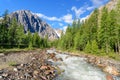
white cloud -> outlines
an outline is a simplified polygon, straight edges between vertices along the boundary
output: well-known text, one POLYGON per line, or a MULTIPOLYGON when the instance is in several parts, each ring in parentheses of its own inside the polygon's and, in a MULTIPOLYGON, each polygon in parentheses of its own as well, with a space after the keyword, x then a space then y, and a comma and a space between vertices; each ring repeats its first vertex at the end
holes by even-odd
POLYGON ((43 14, 39 13, 35 13, 36 15, 42 18, 52 21, 60 21, 62 20, 56 17, 50 17, 46 16, 43 14))
POLYGON ((64 26, 63 29, 65 32, 68 26, 64 26))
POLYGON ((69 24, 71 24, 73 22, 72 15, 70 14, 68 14, 60 18, 63 20, 65 20, 63 21, 69 24))
POLYGON ((63 32, 64 33, 65 33, 68 27, 69 26, 65 26, 62 28, 63 32))
POLYGON ((80 15, 84 13, 86 11, 84 7, 81 7, 78 9, 74 6, 70 9, 75 12, 76 16, 76 17, 80 17, 80 15))
POLYGON ((102 5, 106 2, 110 0, 91 0, 91 1, 95 7, 98 7, 102 5))
POLYGON ((88 15, 86 16, 82 18, 81 17, 81 22, 87 20, 85 19, 89 18, 90 15, 88 15))
POLYGON ((39 13, 33 13, 36 15, 42 18, 52 21, 60 21, 58 22, 64 21, 66 23, 71 24, 73 22, 72 15, 73 14, 67 14, 59 18, 55 17, 49 17, 43 14, 39 13))
POLYGON ((63 26, 63 24, 61 23, 58 24, 61 26, 63 26))
POLYGON ((94 5, 101 5, 103 0, 102 1, 100 0, 90 0, 92 1, 94 5))
POLYGON ((88 12, 89 11, 95 8, 94 6, 89 6, 91 7, 87 7, 88 12))

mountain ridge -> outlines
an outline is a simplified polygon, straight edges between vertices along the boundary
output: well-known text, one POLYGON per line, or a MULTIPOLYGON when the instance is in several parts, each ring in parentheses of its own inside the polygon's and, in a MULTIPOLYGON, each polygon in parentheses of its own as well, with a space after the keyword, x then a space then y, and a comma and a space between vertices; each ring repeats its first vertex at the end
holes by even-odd
POLYGON ((24 31, 26 32, 30 31, 32 33, 38 32, 39 36, 43 38, 46 36, 48 36, 48 39, 53 40, 54 39, 58 39, 59 37, 53 28, 39 17, 29 10, 19 10, 15 11, 10 14, 9 15, 11 21, 13 18, 17 18, 16 19, 18 23, 23 25, 24 27, 24 31))

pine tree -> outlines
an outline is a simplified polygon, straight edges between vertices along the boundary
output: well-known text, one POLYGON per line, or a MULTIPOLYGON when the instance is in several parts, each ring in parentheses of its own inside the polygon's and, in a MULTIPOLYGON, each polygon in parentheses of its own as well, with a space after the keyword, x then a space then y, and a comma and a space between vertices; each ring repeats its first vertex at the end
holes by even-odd
POLYGON ((90 17, 87 22, 87 28, 88 38, 89 42, 90 42, 97 39, 97 35, 98 25, 98 9, 95 9, 93 13, 90 17))
POLYGON ((113 49, 114 51, 116 51, 117 47, 114 46, 117 46, 116 45, 116 37, 117 39, 116 34, 116 25, 117 27, 116 23, 116 19, 115 15, 116 17, 116 12, 113 10, 111 10, 108 15, 108 24, 109 32, 108 30, 109 40, 109 44, 112 52, 113 49), (114 47, 115 47, 115 50, 114 49, 114 47))
POLYGON ((109 22, 107 21, 109 21, 107 8, 104 7, 102 11, 101 23, 99 31, 99 46, 104 49, 105 49, 105 52, 108 53, 109 51, 110 46, 109 43, 110 43, 109 36, 109 22))
POLYGON ((90 42, 87 42, 87 44, 85 48, 85 52, 90 53, 91 53, 91 48, 92 50, 90 42))
POLYGON ((18 46, 19 48, 21 44, 22 46, 24 42, 23 42, 25 37, 24 30, 23 26, 21 24, 17 26, 16 31, 16 43, 18 46))
POLYGON ((118 52, 120 55, 120 0, 118 0, 118 2, 116 12, 117 13, 116 16, 117 21, 115 22, 117 22, 116 33, 116 37, 117 41, 116 39, 117 44, 116 42, 116 47, 118 48, 118 52))
POLYGON ((11 47, 15 45, 16 45, 17 41, 18 41, 17 38, 17 29, 18 25, 16 20, 17 19, 13 18, 10 25, 9 30, 9 41, 11 42, 9 42, 11 46, 11 47))
POLYGON ((8 11, 7 9, 3 15, 3 20, 1 21, 0 30, 0 45, 3 46, 7 44, 8 44, 8 39, 9 41, 8 36, 8 30, 9 22, 8 11))
POLYGON ((32 49, 33 47, 33 42, 32 37, 33 39, 32 33, 31 35, 30 31, 28 31, 26 37, 27 44, 29 49, 32 49))
POLYGON ((94 40, 93 40, 91 44, 91 53, 98 54, 98 50, 99 51, 97 42, 94 40))

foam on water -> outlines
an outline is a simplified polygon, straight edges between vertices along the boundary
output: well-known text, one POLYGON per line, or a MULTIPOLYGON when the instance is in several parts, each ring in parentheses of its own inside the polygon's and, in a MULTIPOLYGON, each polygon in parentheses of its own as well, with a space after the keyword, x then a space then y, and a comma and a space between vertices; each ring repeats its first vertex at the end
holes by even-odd
MULTIPOLYGON (((55 64, 62 70, 64 70, 64 72, 55 79, 53 80, 106 80, 106 75, 103 71, 102 73, 102 70, 98 68, 93 65, 90 64, 85 61, 85 58, 84 58, 73 56, 68 55, 64 54, 57 54, 56 52, 56 57, 58 58, 62 58, 63 60, 64 61, 52 62, 55 64)), ((116 77, 116 80, 119 80, 119 78, 117 79, 116 77)))

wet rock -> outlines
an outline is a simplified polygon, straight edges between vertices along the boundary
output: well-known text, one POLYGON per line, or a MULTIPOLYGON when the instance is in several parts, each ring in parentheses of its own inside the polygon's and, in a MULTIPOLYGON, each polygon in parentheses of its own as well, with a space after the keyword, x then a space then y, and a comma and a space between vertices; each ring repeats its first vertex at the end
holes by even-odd
POLYGON ((50 61, 46 61, 45 59, 45 63, 48 65, 52 65, 54 64, 50 61))
POLYGON ((117 76, 119 76, 120 74, 116 68, 112 66, 107 66, 102 70, 110 74, 117 76))
POLYGON ((65 59, 69 58, 71 56, 66 56, 65 59))
POLYGON ((4 77, 0 76, 0 80, 1 79, 4 77))
POLYGON ((63 59, 61 58, 56 59, 59 61, 63 61, 63 59))
POLYGON ((9 75, 7 73, 3 73, 2 75, 3 77, 7 77, 9 75))
POLYGON ((43 76, 40 76, 42 80, 47 80, 47 78, 43 76))
POLYGON ((29 73, 26 73, 23 75, 27 78, 31 76, 29 73))
POLYGON ((55 57, 55 53, 48 54, 50 55, 50 58, 54 58, 55 57))
POLYGON ((106 78, 106 80, 114 80, 112 76, 111 75, 107 75, 106 78))
POLYGON ((0 74, 4 73, 3 72, 3 70, 0 70, 0 74))

